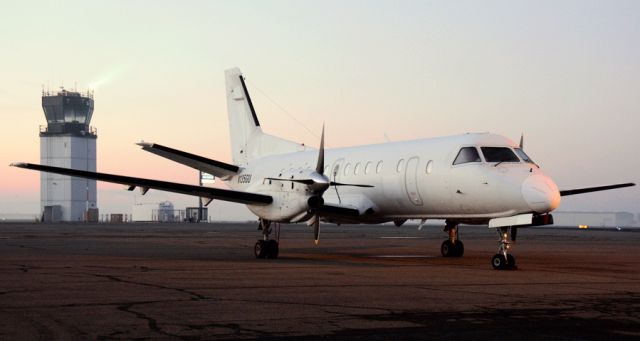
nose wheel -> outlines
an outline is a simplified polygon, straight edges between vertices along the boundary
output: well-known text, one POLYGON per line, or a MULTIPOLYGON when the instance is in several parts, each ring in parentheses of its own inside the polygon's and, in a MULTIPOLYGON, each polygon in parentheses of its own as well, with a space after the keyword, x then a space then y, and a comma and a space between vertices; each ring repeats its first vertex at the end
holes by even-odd
POLYGON ((254 247, 254 254, 256 258, 261 259, 274 259, 278 258, 279 250, 279 242, 278 242, 280 233, 279 228, 279 223, 274 223, 274 230, 271 227, 271 222, 264 219, 260 219, 259 225, 258 229, 262 231, 262 239, 257 241, 254 247), (275 239, 270 239, 270 235, 275 229, 275 239))
POLYGON ((509 239, 509 234, 511 227, 499 227, 495 230, 497 230, 499 237, 499 246, 498 253, 492 257, 491 262, 493 269, 498 270, 513 270, 517 269, 515 257, 507 252, 511 247, 511 243, 509 239))

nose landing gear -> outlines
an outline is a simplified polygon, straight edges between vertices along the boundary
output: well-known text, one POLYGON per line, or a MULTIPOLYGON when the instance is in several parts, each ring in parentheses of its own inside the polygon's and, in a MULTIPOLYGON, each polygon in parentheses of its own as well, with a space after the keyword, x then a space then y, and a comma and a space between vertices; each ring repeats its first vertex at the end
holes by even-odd
POLYGON ((262 230, 262 234, 263 238, 257 241, 254 247, 254 254, 256 258, 261 259, 267 258, 274 259, 278 257, 279 251, 279 237, 280 233, 279 228, 280 228, 279 223, 274 223, 275 235, 276 239, 268 239, 272 232, 271 223, 269 220, 260 219, 258 230, 262 230))
POLYGON ((444 229, 448 234, 449 238, 442 243, 441 248, 441 253, 443 257, 462 257, 464 253, 464 245, 459 238, 458 229, 457 223, 447 221, 444 229))
POLYGON ((496 270, 513 270, 517 269, 515 258, 514 256, 508 253, 508 251, 511 247, 511 243, 509 239, 509 233, 512 227, 498 227, 496 229, 499 236, 499 249, 497 254, 493 256, 491 261, 492 267, 496 270))

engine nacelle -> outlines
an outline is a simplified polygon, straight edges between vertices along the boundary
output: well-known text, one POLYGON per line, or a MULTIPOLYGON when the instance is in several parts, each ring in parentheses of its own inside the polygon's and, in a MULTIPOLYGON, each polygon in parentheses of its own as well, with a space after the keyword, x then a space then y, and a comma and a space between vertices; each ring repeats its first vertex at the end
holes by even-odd
POLYGON ((268 193, 263 193, 273 196, 273 201, 270 205, 260 206, 247 205, 249 210, 260 217, 271 221, 287 223, 293 220, 297 220, 311 210, 319 207, 324 204, 324 200, 320 197, 316 195, 310 195, 306 193, 296 192, 272 192, 268 193))
POLYGON ((315 195, 310 197, 309 197, 307 201, 308 207, 312 209, 315 209, 319 208, 324 205, 324 200, 322 197, 315 195))

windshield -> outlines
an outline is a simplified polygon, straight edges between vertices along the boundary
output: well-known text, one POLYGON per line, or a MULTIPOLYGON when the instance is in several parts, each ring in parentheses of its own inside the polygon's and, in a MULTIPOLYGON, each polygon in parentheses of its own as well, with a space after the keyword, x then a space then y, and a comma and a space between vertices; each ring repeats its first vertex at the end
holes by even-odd
POLYGON ((486 161, 489 162, 519 162, 518 158, 510 148, 504 147, 480 147, 486 161))
POLYGON ((461 148, 456 158, 455 159, 453 164, 456 165, 465 163, 476 162, 481 162, 480 156, 479 155, 475 147, 463 147, 465 148, 461 148))
POLYGON ((516 148, 515 151, 518 156, 524 161, 526 162, 535 164, 535 163, 522 149, 518 148, 516 148))

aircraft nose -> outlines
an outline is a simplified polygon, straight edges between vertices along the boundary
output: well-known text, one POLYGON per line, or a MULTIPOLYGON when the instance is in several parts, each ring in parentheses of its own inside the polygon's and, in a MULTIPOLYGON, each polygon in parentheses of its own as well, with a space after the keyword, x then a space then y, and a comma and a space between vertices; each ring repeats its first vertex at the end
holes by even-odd
POLYGON ((548 177, 540 174, 536 174, 528 177, 522 184, 522 195, 526 203, 534 212, 541 213, 547 213, 557 208, 560 203, 560 193, 555 183, 548 177))

